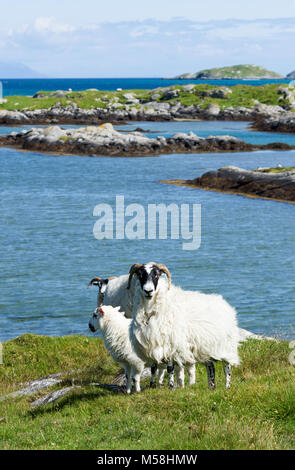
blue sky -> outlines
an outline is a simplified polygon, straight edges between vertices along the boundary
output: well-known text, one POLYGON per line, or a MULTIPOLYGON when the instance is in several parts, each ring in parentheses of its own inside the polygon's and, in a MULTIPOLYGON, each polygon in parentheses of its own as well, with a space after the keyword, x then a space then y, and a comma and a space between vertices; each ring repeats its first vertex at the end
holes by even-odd
POLYGON ((151 0, 144 2, 137 0, 104 1, 98 0, 44 0, 40 2, 36 0, 0 0, 1 11, 0 34, 0 61, 21 62, 35 69, 44 75, 54 77, 65 77, 76 76, 85 77, 172 76, 180 73, 197 71, 203 68, 241 63, 251 63, 261 65, 282 73, 287 73, 295 69, 294 45, 295 41, 295 0, 249 0, 245 1, 235 0, 151 0))

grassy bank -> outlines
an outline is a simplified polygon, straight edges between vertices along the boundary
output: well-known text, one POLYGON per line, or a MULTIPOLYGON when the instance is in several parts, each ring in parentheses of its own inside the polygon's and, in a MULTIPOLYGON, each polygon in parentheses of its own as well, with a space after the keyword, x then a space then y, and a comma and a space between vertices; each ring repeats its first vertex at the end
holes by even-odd
POLYGON ((120 370, 107 353, 101 339, 78 336, 58 338, 30 335, 26 335, 2 344, 4 365, 0 365, 0 396, 18 389, 21 383, 57 372, 75 369, 80 370, 64 379, 66 386, 74 377, 75 384, 83 386, 59 402, 31 412, 30 401, 49 392, 43 392, 31 397, 12 399, 0 402, 0 449, 290 449, 295 447, 294 423, 295 391, 295 367, 288 362, 290 351, 288 343, 282 342, 249 340, 241 346, 242 365, 233 372, 232 390, 225 392, 222 366, 217 363, 217 389, 213 392, 207 389, 205 368, 197 365, 197 384, 193 387, 171 391, 167 387, 151 390, 147 387, 141 394, 129 396, 90 386, 90 382, 110 383, 120 370))
POLYGON ((59 103, 63 108, 74 103, 80 108, 86 109, 105 108, 110 104, 116 103, 117 109, 124 109, 128 103, 130 107, 146 106, 144 105, 151 101, 172 103, 180 101, 183 106, 199 105, 203 108, 207 108, 210 104, 214 103, 219 105, 221 109, 228 107, 245 107, 250 108, 258 101, 263 104, 270 105, 277 105, 289 107, 289 102, 278 93, 278 90, 282 84, 273 84, 261 86, 238 85, 231 87, 232 92, 226 96, 221 98, 210 96, 210 92, 224 88, 205 84, 200 84, 195 86, 192 92, 186 91, 183 86, 178 85, 168 88, 178 91, 178 95, 168 100, 165 94, 165 88, 161 88, 156 90, 135 90, 113 91, 100 91, 90 90, 69 92, 64 97, 52 96, 52 92, 42 92, 39 98, 35 98, 28 96, 6 96, 7 102, 0 104, 0 109, 24 111, 26 110, 47 109, 59 103), (128 102, 128 98, 125 97, 126 93, 132 93, 139 103, 133 104, 128 102))

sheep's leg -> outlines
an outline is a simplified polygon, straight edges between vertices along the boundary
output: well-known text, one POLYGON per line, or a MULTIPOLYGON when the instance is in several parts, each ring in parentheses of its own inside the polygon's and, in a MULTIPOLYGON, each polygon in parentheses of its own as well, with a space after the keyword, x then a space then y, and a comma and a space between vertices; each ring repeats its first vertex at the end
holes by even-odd
POLYGON ((158 382, 160 387, 163 386, 164 379, 165 373, 165 369, 160 369, 158 373, 159 382, 158 380, 158 382))
POLYGON ((151 373, 150 386, 151 388, 155 388, 156 386, 156 379, 157 371, 158 367, 157 364, 153 364, 151 367, 151 373))
POLYGON ((167 366, 167 371, 169 375, 169 385, 170 389, 174 389, 174 364, 170 362, 169 362, 167 366))
POLYGON ((175 367, 176 377, 178 387, 179 385, 182 388, 184 388, 184 368, 182 367, 177 367, 179 366, 175 367))
POLYGON ((140 382, 141 372, 138 372, 134 374, 134 380, 135 388, 135 392, 138 393, 141 391, 140 382))
POLYGON ((196 380, 195 368, 195 364, 192 365, 187 367, 188 375, 188 381, 189 385, 191 385, 195 384, 196 380))
POLYGON ((126 367, 125 371, 126 379, 126 390, 127 394, 130 394, 132 389, 132 367, 126 367))
POLYGON ((222 364, 223 364, 223 368, 225 376, 225 386, 226 390, 230 388, 231 384, 231 368, 230 364, 225 361, 223 361, 222 364))
POLYGON ((207 362, 206 365, 207 370, 208 382, 209 389, 215 389, 215 367, 213 362, 211 361, 209 362, 207 362))

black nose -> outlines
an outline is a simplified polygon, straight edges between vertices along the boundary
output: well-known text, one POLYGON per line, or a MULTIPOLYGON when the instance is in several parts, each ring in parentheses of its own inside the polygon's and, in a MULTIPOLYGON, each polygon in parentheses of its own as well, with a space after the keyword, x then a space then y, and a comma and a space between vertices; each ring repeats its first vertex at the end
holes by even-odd
POLYGON ((153 290, 154 289, 148 290, 144 289, 145 294, 150 296, 152 294, 153 290))
POLYGON ((90 332, 95 332, 95 329, 91 323, 89 323, 89 329, 92 331, 90 332))

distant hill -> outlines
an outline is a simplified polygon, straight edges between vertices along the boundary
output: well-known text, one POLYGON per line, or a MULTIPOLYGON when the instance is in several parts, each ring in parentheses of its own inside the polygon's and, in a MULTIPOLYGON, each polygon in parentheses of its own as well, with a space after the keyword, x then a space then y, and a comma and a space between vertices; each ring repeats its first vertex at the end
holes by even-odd
POLYGON ((230 66, 218 68, 207 69, 194 73, 186 73, 173 78, 177 79, 231 79, 270 79, 283 78, 283 76, 275 72, 266 69, 260 66, 252 65, 233 65, 235 66, 230 66))
POLYGON ((287 74, 286 78, 291 79, 295 79, 295 71, 292 72, 288 73, 290 74, 287 74))
POLYGON ((21 63, 7 62, 0 62, 0 81, 1 79, 12 78, 43 78, 45 77, 38 72, 21 63))

